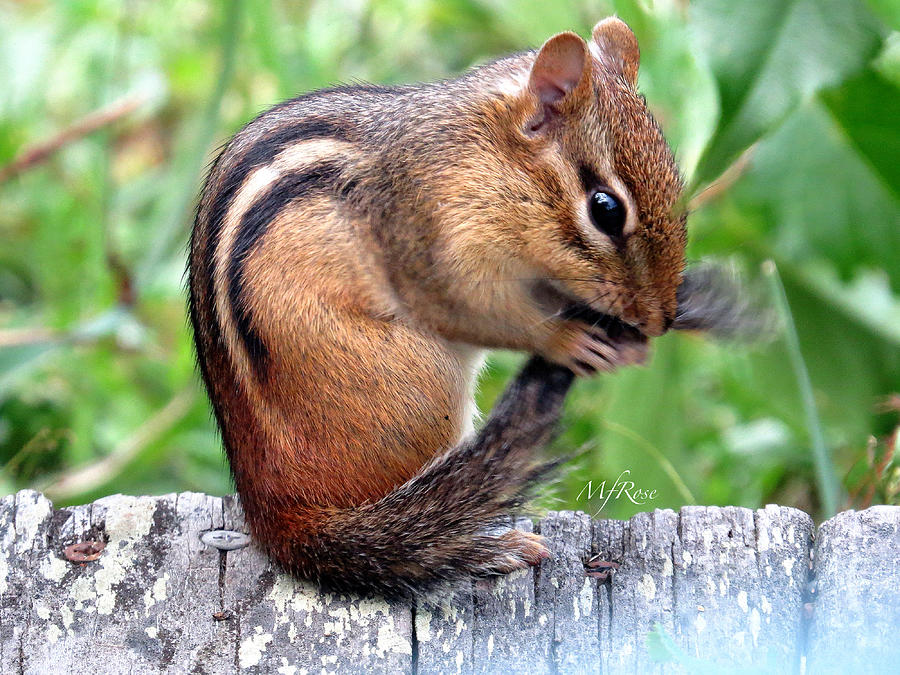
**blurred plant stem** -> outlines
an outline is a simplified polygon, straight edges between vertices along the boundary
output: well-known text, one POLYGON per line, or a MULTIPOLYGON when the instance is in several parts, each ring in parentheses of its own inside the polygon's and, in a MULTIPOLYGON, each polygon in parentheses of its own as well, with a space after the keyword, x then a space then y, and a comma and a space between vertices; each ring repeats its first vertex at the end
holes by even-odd
POLYGON ((751 163, 753 153, 758 144, 753 144, 738 156, 733 163, 724 170, 720 176, 697 190, 690 198, 688 206, 689 211, 694 211, 724 195, 743 175, 751 163))
POLYGON ((608 420, 603 420, 602 425, 609 430, 619 434, 633 441, 647 452, 659 465, 669 478, 687 504, 696 504, 697 500, 673 465, 663 453, 647 440, 631 429, 624 426, 608 420))
POLYGON ((93 464, 71 471, 41 487, 41 491, 52 500, 67 500, 84 493, 97 489, 115 477, 149 445, 158 439, 188 413, 196 398, 196 388, 190 387, 179 392, 165 405, 136 430, 131 436, 115 446, 109 454, 93 464))
POLYGON ((143 94, 134 94, 122 98, 100 109, 90 113, 53 136, 46 140, 26 148, 9 163, 0 168, 0 184, 40 164, 66 146, 119 120, 135 111, 147 102, 147 97, 143 94))
POLYGON ((820 419, 817 410, 811 380, 800 347, 799 340, 786 294, 774 261, 768 259, 763 266, 763 272, 769 281, 771 292, 784 327, 784 335, 791 365, 801 396, 808 434, 812 447, 815 470, 822 506, 823 518, 829 518, 837 512, 840 490, 838 478, 828 449, 825 442, 820 419))
POLYGON ((99 315, 80 322, 67 331, 53 331, 43 328, 35 328, 16 330, 5 330, 0 333, 0 400, 13 388, 14 384, 36 368, 55 351, 64 346, 94 342, 114 334, 127 318, 134 318, 125 307, 117 306, 99 315))

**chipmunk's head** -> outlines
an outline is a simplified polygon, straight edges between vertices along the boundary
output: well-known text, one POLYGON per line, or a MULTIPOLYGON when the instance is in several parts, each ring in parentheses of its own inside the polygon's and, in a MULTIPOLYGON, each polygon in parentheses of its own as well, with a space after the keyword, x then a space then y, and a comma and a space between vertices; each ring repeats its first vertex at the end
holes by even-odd
POLYGON ((686 212, 682 202, 682 182, 671 152, 660 129, 636 89, 639 55, 636 38, 626 24, 613 17, 596 24, 589 44, 574 33, 561 33, 548 40, 533 58, 527 78, 522 74, 517 96, 506 99, 506 111, 513 117, 506 138, 516 166, 526 167, 506 182, 513 190, 507 204, 516 214, 522 241, 518 252, 563 297, 624 321, 651 337, 669 329, 676 315, 676 292, 682 277, 686 239, 686 212))

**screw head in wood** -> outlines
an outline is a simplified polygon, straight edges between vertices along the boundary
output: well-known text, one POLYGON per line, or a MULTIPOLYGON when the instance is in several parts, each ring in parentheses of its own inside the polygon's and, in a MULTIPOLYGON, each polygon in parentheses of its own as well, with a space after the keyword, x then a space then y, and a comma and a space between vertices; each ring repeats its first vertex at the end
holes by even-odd
POLYGON ((250 543, 250 536, 241 532, 226 530, 215 530, 203 533, 200 540, 205 544, 220 550, 229 551, 239 549, 245 547, 250 543))

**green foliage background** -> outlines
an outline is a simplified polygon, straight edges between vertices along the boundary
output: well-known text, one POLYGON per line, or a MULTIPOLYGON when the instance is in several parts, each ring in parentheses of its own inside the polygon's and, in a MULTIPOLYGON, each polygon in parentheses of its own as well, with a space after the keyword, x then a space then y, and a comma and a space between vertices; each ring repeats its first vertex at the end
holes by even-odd
MULTIPOLYGON (((577 384, 557 451, 583 450, 545 505, 598 511, 600 499, 587 502, 582 487, 609 487, 622 473, 656 496, 642 506, 611 498, 601 513, 620 518, 644 509, 695 503, 757 506, 774 501, 824 514, 862 497, 848 495, 871 483, 874 499, 894 499, 898 475, 882 444, 867 441, 891 433, 897 414, 877 411, 876 403, 900 388, 900 3, 895 0, 639 0, 516 3, 497 0, 336 0, 331 2, 150 0, 0 1, 0 167, 95 110, 124 99, 137 109, 0 184, 0 494, 33 485, 65 505, 114 492, 231 491, 227 467, 194 366, 183 293, 184 250, 194 199, 205 167, 219 145, 264 107, 303 91, 353 79, 392 83, 443 78, 496 55, 538 45, 553 33, 571 28, 586 36, 595 21, 615 11, 633 26, 643 51, 640 86, 668 135, 694 193, 724 174, 716 189, 703 193, 691 218, 690 258, 717 257, 758 280, 763 297, 782 317, 776 337, 756 346, 711 343, 685 334, 659 339, 650 366, 577 384), (760 264, 768 259, 779 273, 762 278, 760 264)), ((492 356, 479 399, 485 410, 522 358, 501 352, 492 356)))

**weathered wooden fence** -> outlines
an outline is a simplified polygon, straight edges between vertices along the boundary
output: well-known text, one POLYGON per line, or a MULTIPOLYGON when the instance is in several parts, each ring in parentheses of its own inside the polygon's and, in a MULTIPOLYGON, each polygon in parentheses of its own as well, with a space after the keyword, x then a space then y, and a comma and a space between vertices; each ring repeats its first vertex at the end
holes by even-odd
POLYGON ((277 573, 253 546, 242 547, 242 537, 214 531, 241 531, 244 523, 236 500, 191 493, 153 497, 110 496, 88 505, 57 510, 38 492, 23 491, 0 502, 0 673, 92 673, 123 672, 224 673, 238 671, 290 674, 371 672, 416 673, 900 672, 900 506, 845 512, 815 529, 808 514, 776 505, 761 509, 694 507, 640 514, 628 521, 593 520, 581 513, 550 513, 538 524, 554 554, 537 569, 445 589, 413 605, 331 595, 277 573), (585 576, 584 564, 595 552, 621 565, 606 581, 585 576), (102 551, 73 543, 106 542, 102 551))

